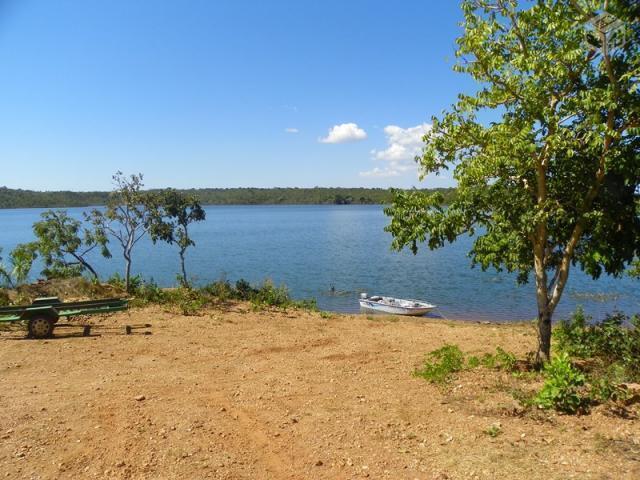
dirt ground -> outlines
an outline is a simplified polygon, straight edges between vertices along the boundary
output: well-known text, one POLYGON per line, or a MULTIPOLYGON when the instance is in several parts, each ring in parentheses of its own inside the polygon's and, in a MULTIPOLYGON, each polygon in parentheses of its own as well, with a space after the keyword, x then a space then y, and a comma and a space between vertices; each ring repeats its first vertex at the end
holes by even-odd
POLYGON ((522 411, 512 394, 520 381, 508 374, 482 369, 462 373, 449 387, 438 387, 410 374, 427 352, 451 342, 470 353, 494 352, 497 345, 523 356, 534 347, 536 338, 531 325, 499 325, 402 318, 341 315, 326 319, 313 312, 253 312, 244 304, 221 311, 212 310, 199 317, 183 317, 154 306, 94 320, 93 337, 81 337, 81 328, 59 328, 50 340, 24 340, 21 332, 0 332, 0 478, 60 479, 64 478, 199 479, 343 479, 368 477, 375 479, 640 479, 640 425, 632 410, 625 417, 601 406, 586 416, 566 416, 540 411, 522 411), (124 325, 142 326, 152 324, 125 336, 124 325))

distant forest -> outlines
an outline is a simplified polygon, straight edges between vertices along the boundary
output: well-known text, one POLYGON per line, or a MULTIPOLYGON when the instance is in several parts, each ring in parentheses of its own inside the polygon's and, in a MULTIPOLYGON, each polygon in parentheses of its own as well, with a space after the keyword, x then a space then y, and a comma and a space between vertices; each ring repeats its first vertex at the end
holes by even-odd
MULTIPOLYGON (((193 195, 204 205, 254 205, 289 204, 389 204, 392 198, 392 189, 372 188, 316 188, 211 188, 179 190, 180 192, 193 195)), ((0 208, 58 208, 96 206, 104 205, 110 192, 35 191, 0 187, 0 208)), ((446 203, 450 203, 456 193, 454 188, 430 189, 426 191, 439 191, 444 195, 446 203)))

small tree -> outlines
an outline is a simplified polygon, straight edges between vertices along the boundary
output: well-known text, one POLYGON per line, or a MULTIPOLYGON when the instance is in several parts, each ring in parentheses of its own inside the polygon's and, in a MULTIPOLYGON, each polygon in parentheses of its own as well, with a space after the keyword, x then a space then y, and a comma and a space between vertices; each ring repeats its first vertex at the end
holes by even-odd
POLYGON ((84 270, 89 271, 97 280, 98 276, 96 271, 86 258, 89 253, 99 247, 103 256, 109 259, 111 255, 107 247, 108 240, 104 231, 100 228, 92 229, 82 228, 82 222, 68 216, 67 212, 63 210, 54 211, 49 209, 41 214, 42 220, 33 224, 33 230, 37 239, 35 243, 38 252, 43 260, 45 267, 42 273, 48 278, 60 278, 80 275, 84 270))
POLYGON ((159 211, 151 229, 151 236, 154 241, 161 240, 178 246, 181 265, 181 283, 185 286, 189 286, 185 263, 185 256, 187 248, 196 244, 189 235, 189 227, 191 223, 205 220, 206 215, 198 200, 194 197, 185 195, 173 189, 166 189, 157 196, 156 203, 159 207, 159 211))
POLYGON ((143 174, 133 174, 127 177, 119 171, 112 177, 116 188, 111 192, 105 210, 93 209, 85 218, 93 224, 100 235, 110 235, 116 239, 122 249, 125 262, 125 288, 129 292, 131 275, 132 255, 135 246, 148 232, 156 215, 156 206, 153 201, 153 196, 142 190, 143 185, 143 174))
POLYGON ((550 357, 552 316, 564 291, 571 267, 576 265, 595 278, 604 272, 619 276, 640 251, 640 221, 637 208, 640 190, 640 26, 637 2, 582 0, 542 0, 521 5, 515 0, 463 0, 464 34, 458 41, 456 70, 470 75, 481 85, 475 95, 460 94, 458 102, 440 119, 433 119, 433 129, 424 137, 425 148, 419 160, 423 176, 453 167, 458 186, 456 199, 445 209, 441 195, 426 196, 420 192, 398 193, 387 213, 393 218, 388 229, 393 235, 396 249, 409 244, 415 253, 418 243, 427 240, 430 248, 439 248, 466 232, 477 236, 470 254, 474 264, 517 272, 519 281, 526 282, 532 272, 535 279, 538 314, 538 360, 545 363, 550 357), (618 23, 599 22, 608 15, 614 15, 618 23), (491 124, 479 121, 481 114, 496 119, 491 124), (607 25, 616 25, 616 31, 606 30, 607 25))
MULTIPOLYGON (((15 287, 23 283, 28 279, 33 263, 37 257, 37 248, 36 244, 32 242, 18 245, 10 252, 9 256, 10 266, 6 266, 1 263, 0 264, 0 278, 4 279, 4 284, 11 287, 15 287)), ((0 256, 0 262, 3 261, 0 256)))
MULTIPOLYGON (((0 279, 2 279, 2 284, 5 285, 10 285, 11 283, 11 278, 10 273, 6 266, 4 264, 2 260, 2 256, 0 256, 0 279)), ((0 254, 2 253, 2 249, 0 246, 0 254)))

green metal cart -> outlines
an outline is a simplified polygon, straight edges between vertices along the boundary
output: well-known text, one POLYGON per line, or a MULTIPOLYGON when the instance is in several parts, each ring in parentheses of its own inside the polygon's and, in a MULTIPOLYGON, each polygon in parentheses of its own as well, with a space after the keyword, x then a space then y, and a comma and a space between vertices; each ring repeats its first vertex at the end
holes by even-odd
POLYGON ((47 338, 52 336, 55 325, 60 317, 72 318, 81 315, 92 315, 109 313, 126 310, 128 306, 128 300, 115 298, 74 302, 63 302, 57 297, 45 297, 35 299, 31 305, 23 305, 0 307, 0 323, 16 323, 21 322, 26 324, 29 338, 47 338))

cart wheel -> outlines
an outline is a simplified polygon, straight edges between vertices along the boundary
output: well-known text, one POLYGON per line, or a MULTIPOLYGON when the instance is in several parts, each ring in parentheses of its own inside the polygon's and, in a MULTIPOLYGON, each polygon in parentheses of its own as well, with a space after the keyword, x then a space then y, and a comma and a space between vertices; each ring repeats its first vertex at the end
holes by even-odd
POLYGON ((29 337, 38 339, 51 337, 53 332, 54 324, 53 320, 49 318, 40 316, 42 317, 36 317, 29 319, 28 325, 28 329, 29 337))

